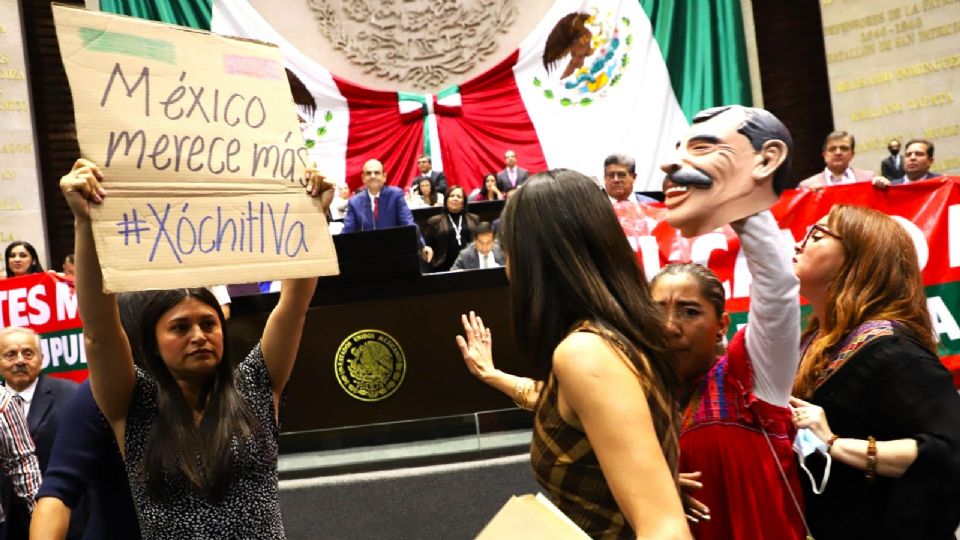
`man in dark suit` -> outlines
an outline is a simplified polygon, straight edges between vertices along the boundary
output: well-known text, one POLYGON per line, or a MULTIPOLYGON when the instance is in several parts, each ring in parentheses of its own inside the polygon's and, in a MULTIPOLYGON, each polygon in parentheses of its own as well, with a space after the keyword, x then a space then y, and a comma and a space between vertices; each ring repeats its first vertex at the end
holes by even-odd
POLYGON ((447 188, 447 181, 443 171, 436 171, 432 170, 432 162, 430 156, 424 154, 418 157, 418 167, 421 174, 411 181, 411 186, 414 192, 419 193, 419 185, 421 180, 425 178, 429 179, 435 193, 445 195, 447 188))
POLYGON ((882 161, 881 166, 881 175, 888 179, 896 179, 904 176, 903 160, 899 154, 901 145, 899 140, 893 138, 888 145, 890 156, 882 161))
POLYGON ((891 179, 890 184, 895 185, 903 184, 940 177, 942 174, 930 172, 930 169, 934 160, 934 145, 932 141, 920 138, 916 138, 908 141, 904 148, 904 176, 895 179, 891 179))
POLYGON ((634 187, 636 180, 635 161, 632 157, 622 154, 611 154, 604 160, 604 186, 603 190, 614 205, 621 202, 630 201, 641 203, 648 203, 657 202, 656 199, 634 192, 634 187))
POLYGON ((493 268, 505 265, 505 259, 499 247, 495 243, 493 226, 488 222, 481 222, 477 227, 474 233, 474 241, 460 252, 450 270, 467 270, 493 268))
MULTIPOLYGON (((364 163, 362 175, 366 189, 351 197, 348 203, 342 233, 348 233, 394 227, 416 225, 401 189, 385 185, 386 179, 383 166, 380 161, 373 159, 364 163)), ((422 257, 428 262, 432 259, 433 249, 426 245, 421 236, 422 257)))
POLYGON ((505 168, 496 174, 498 189, 505 194, 519 187, 529 176, 528 171, 517 166, 517 159, 514 150, 507 150, 504 156, 505 164, 505 168))
MULTIPOLYGON (((63 408, 78 386, 75 382, 41 375, 42 358, 39 335, 27 328, 9 327, 0 331, 0 352, 18 348, 21 354, 0 357, 0 372, 9 390, 13 392, 25 412, 29 431, 36 447, 36 454, 42 474, 46 469, 54 439, 58 428, 63 408)), ((11 499, 6 495, 11 492, 5 482, 4 493, 10 508, 7 520, 7 540, 28 537, 30 515, 19 499, 11 499)), ((78 513, 71 532, 81 527, 86 516, 82 513, 78 513)))
POLYGON ((898 178, 889 179, 884 177, 878 177, 873 180, 874 187, 885 188, 890 185, 900 185, 940 177, 941 175, 930 171, 934 158, 934 145, 931 140, 920 138, 916 138, 908 141, 904 147, 903 165, 904 175, 898 178))

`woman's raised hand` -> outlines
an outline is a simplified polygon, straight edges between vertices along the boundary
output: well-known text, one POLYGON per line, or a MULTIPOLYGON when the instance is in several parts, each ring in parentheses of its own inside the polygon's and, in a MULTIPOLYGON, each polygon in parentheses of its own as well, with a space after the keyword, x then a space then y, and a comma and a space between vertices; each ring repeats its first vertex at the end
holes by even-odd
POLYGON ((456 336, 456 340, 468 369, 474 376, 484 381, 497 372, 492 359, 492 334, 489 328, 485 327, 481 318, 472 311, 467 315, 460 315, 466 336, 456 336))
POLYGON ((81 158, 76 161, 71 171, 60 179, 60 188, 76 219, 90 219, 90 202, 98 204, 102 203, 106 193, 101 184, 104 176, 97 165, 87 160, 81 158))

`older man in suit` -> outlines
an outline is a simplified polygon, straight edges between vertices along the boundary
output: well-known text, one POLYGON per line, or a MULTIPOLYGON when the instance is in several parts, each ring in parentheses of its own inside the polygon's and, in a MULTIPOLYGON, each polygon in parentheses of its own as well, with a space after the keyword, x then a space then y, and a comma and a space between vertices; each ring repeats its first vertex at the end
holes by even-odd
POLYGON ((517 160, 516 153, 512 150, 507 150, 504 156, 505 164, 505 168, 496 174, 498 189, 506 195, 511 191, 521 186, 524 181, 530 176, 528 171, 517 166, 517 160))
POLYGON ((800 182, 798 188, 817 190, 827 186, 860 182, 871 181, 876 175, 873 171, 854 169, 850 164, 855 154, 855 139, 853 135, 845 131, 834 131, 827 136, 823 145, 823 156, 825 164, 824 170, 800 182))
POLYGON ((450 270, 467 270, 493 268, 505 266, 505 258, 499 247, 494 240, 494 231, 492 225, 488 222, 481 222, 474 232, 474 241, 460 252, 450 270))
POLYGON ((447 181, 445 175, 442 171, 436 171, 432 170, 432 162, 429 155, 424 154, 418 157, 418 167, 421 174, 414 178, 411 182, 411 187, 414 192, 419 192, 419 185, 421 180, 425 178, 430 181, 434 192, 445 195, 447 190, 447 181))
MULTIPOLYGON (((362 175, 366 188, 349 199, 342 233, 348 233, 394 227, 416 225, 411 212, 404 198, 403 191, 398 188, 386 185, 386 177, 382 163, 374 158, 364 163, 362 175)), ((421 237, 420 241, 422 257, 428 262, 433 258, 433 249, 427 246, 421 237)))
MULTIPOLYGON (((41 374, 42 358, 39 335, 27 328, 8 327, 0 330, 0 372, 8 389, 14 394, 14 399, 20 403, 26 417, 29 431, 34 443, 41 473, 45 471, 64 407, 78 386, 75 382, 51 377, 41 374), (15 355, 10 351, 19 351, 15 355)), ((7 539, 27 538, 29 527, 29 511, 10 500, 10 510, 7 520, 7 539)), ((86 516, 78 513, 76 523, 82 523, 86 516)), ((9 487, 5 487, 4 492, 9 494, 9 487)), ((75 525, 74 530, 83 526, 75 525)))

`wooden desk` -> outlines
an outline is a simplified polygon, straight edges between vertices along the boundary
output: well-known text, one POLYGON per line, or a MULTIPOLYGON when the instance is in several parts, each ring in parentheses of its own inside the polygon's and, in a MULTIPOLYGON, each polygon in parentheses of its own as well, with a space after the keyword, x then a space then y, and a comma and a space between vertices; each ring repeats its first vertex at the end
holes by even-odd
MULTIPOLYGON (((494 332, 494 357, 498 366, 515 373, 529 373, 529 369, 520 359, 510 325, 508 283, 503 268, 400 277, 356 283, 344 277, 322 278, 307 315, 303 338, 281 412, 281 427, 286 438, 296 435, 302 440, 310 440, 310 431, 457 415, 514 407, 509 398, 478 381, 466 369, 454 337, 463 333, 459 315, 475 309, 494 332), (393 394, 379 401, 363 401, 352 396, 341 386, 336 371, 338 349, 348 336, 364 329, 380 330, 393 337, 403 351, 406 367, 404 378, 393 394)), ((229 324, 230 346, 235 357, 243 355, 255 345, 261 334, 267 316, 277 301, 278 293, 234 298, 229 324)), ((311 448, 309 442, 299 448, 311 448)))

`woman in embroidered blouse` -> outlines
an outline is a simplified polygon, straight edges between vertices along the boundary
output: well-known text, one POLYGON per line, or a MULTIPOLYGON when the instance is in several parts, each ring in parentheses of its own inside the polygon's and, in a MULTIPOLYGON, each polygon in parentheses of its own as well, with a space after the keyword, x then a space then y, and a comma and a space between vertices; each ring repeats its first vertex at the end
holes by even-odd
POLYGON ((434 272, 448 271, 453 265, 460 251, 471 243, 474 232, 480 221, 477 215, 468 212, 468 205, 464 190, 461 186, 453 186, 448 189, 446 200, 440 214, 427 219, 423 233, 426 244, 433 249, 433 257, 430 262, 434 272))
MULTIPOLYGON (((285 280, 277 304, 266 322, 260 342, 236 368, 228 355, 224 316, 215 298, 206 288, 153 291, 143 307, 139 349, 149 370, 135 369, 130 343, 121 326, 115 295, 103 293, 103 281, 93 241, 90 208, 105 198, 100 168, 81 158, 59 184, 75 217, 78 307, 84 322, 84 337, 93 397, 112 430, 122 454, 144 539, 214 538, 284 538, 277 485, 278 415, 279 400, 295 361, 307 309, 317 283, 316 278, 285 280)), ((319 181, 318 175, 310 174, 312 196, 324 193, 324 206, 329 206, 333 186, 319 181)))
POLYGON ((953 540, 960 518, 960 400, 950 374, 939 361, 915 248, 908 233, 893 219, 872 209, 837 204, 796 247, 795 271, 800 281, 800 292, 812 308, 811 319, 802 339, 801 364, 794 388, 794 425, 809 429, 827 444, 833 462, 824 494, 814 495, 807 479, 803 478, 809 524, 815 538, 916 538, 953 540))
POLYGON ((654 300, 665 309, 667 334, 685 389, 683 396, 684 414, 680 435, 681 458, 680 471, 695 474, 703 487, 690 493, 697 501, 686 501, 694 536, 700 540, 737 538, 766 539, 801 539, 805 537, 798 470, 793 455, 792 444, 794 436, 788 403, 798 361, 799 327, 798 281, 791 269, 788 249, 780 242, 779 227, 769 210, 732 223, 752 277, 748 325, 736 333, 725 352, 721 343, 731 320, 724 308, 725 289, 715 274, 705 267, 692 263, 668 265, 655 276, 650 286, 654 300))
MULTIPOLYGON (((591 180, 575 171, 555 170, 533 176, 509 198, 502 219, 502 242, 510 288, 514 334, 544 384, 538 391, 513 384, 534 386, 533 380, 502 377, 485 381, 508 394, 538 392, 531 457, 535 475, 560 509, 593 538, 689 538, 677 485, 677 412, 673 397, 679 381, 669 353, 660 310, 651 299, 645 277, 608 201, 591 180), (545 215, 563 217, 543 220, 545 215)), ((456 336, 464 357, 482 354, 489 358, 490 334, 473 312, 464 322, 467 337, 456 336)))

